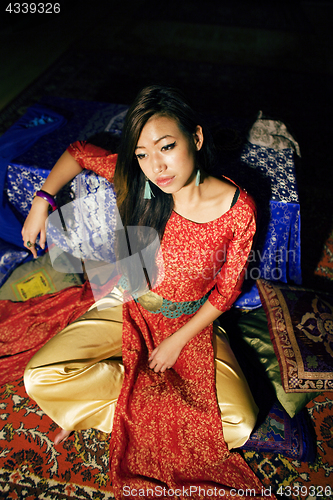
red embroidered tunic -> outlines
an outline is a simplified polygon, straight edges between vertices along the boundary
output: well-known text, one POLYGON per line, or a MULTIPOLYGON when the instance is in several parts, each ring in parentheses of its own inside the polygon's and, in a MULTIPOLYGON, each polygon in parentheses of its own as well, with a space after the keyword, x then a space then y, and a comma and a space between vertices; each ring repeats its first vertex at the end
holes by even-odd
MULTIPOLYGON (((212 343, 212 324, 185 345, 173 369, 158 374, 148 368, 148 358, 153 349, 164 339, 180 328, 191 318, 191 314, 170 318, 161 313, 151 313, 134 300, 125 303, 123 309, 123 360, 125 368, 125 378, 117 406, 110 444, 110 466, 115 498, 131 498, 135 496, 167 498, 248 498, 245 492, 252 489, 252 498, 264 498, 260 482, 239 454, 229 452, 223 438, 222 424, 216 397, 214 355, 212 343)), ((210 292, 208 300, 222 312, 230 308, 240 292, 247 258, 250 251, 255 230, 255 208, 252 198, 241 189, 240 195, 235 205, 222 216, 208 223, 195 223, 173 212, 167 224, 161 244, 164 267, 164 280, 153 290, 159 295, 173 302, 195 301, 210 292)), ((69 150, 83 168, 89 168, 111 180, 114 170, 115 156, 83 143, 75 143, 69 150)))

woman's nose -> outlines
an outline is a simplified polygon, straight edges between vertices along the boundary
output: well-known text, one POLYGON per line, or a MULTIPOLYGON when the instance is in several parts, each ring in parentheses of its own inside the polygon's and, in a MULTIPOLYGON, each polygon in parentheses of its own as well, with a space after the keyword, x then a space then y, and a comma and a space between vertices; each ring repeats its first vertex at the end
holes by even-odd
POLYGON ((165 170, 166 168, 166 166, 161 158, 157 155, 153 158, 152 163, 152 167, 153 173, 159 173, 165 170))

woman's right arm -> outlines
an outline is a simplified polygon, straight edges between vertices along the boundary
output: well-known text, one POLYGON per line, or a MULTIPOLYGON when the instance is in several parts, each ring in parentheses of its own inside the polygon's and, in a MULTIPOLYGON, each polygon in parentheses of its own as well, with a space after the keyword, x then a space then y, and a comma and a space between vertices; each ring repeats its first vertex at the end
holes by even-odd
MULTIPOLYGON (((31 208, 22 230, 22 237, 24 242, 24 246, 30 250, 35 258, 37 257, 37 252, 34 246, 28 247, 27 244, 28 241, 34 244, 38 235, 40 235, 39 244, 41 248, 45 248, 46 234, 45 226, 48 215, 48 201, 36 196, 33 200, 31 208)), ((69 152, 66 150, 54 166, 46 180, 42 188, 44 190, 51 195, 54 196, 58 193, 60 189, 82 171, 82 168, 79 164, 69 152)))

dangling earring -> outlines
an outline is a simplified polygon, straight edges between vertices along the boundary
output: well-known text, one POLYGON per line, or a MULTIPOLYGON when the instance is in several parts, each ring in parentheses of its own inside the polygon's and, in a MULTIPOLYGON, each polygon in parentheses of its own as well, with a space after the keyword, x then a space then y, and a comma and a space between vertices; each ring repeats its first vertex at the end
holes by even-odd
POLYGON ((198 169, 196 174, 196 178, 195 185, 198 186, 199 186, 200 182, 200 169, 198 169))
POLYGON ((154 194, 151 189, 148 179, 146 178, 145 184, 145 188, 143 198, 146 199, 151 199, 152 195, 154 198, 154 194))

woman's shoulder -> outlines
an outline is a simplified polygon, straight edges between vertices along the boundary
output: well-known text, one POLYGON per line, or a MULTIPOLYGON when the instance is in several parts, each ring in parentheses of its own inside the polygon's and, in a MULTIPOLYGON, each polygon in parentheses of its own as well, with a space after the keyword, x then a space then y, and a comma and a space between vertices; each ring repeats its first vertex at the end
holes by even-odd
POLYGON ((207 190, 207 194, 212 198, 219 198, 222 200, 226 200, 231 197, 232 198, 238 186, 232 182, 232 181, 228 179, 223 177, 219 178, 211 176, 207 178, 209 185, 207 190))
POLYGON ((113 179, 117 158, 117 154, 114 154, 110 151, 86 141, 76 141, 69 146, 67 150, 83 169, 91 170, 109 180, 113 179))
POLYGON ((237 225, 241 219, 244 222, 257 219, 257 211, 255 202, 252 196, 243 188, 227 177, 222 177, 220 178, 214 178, 212 185, 216 191, 216 195, 221 201, 221 205, 223 208, 223 214, 227 214, 230 220, 234 220, 237 225))
POLYGON ((242 190, 239 186, 229 179, 225 177, 218 178, 210 176, 209 179, 209 189, 207 189, 207 194, 209 198, 213 201, 221 208, 223 208, 223 213, 229 210, 237 201, 239 197, 242 190))
POLYGON ((67 147, 68 152, 74 156, 102 157, 113 155, 112 151, 109 150, 91 143, 87 141, 76 141, 71 144, 67 147))

